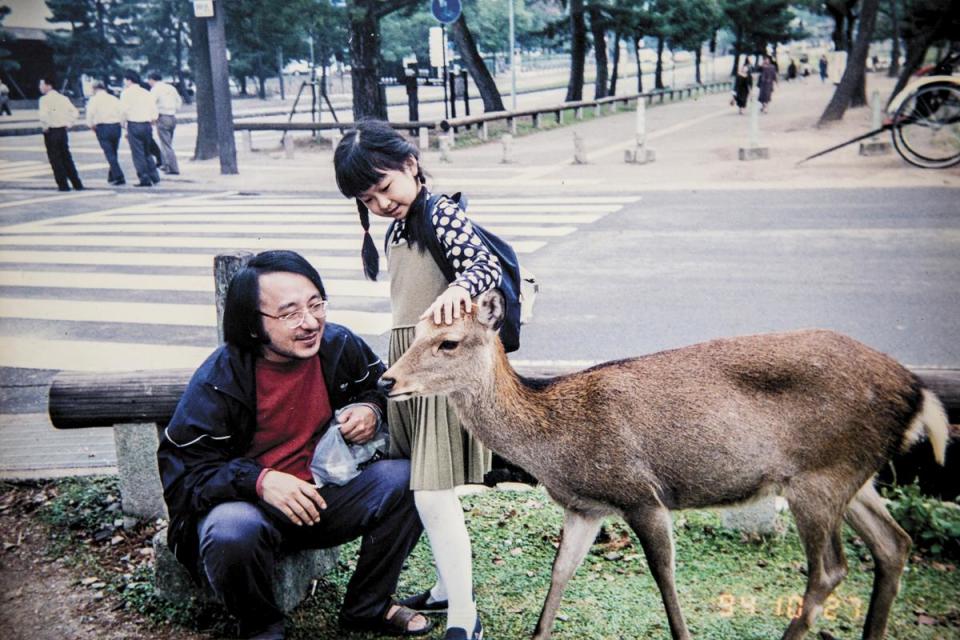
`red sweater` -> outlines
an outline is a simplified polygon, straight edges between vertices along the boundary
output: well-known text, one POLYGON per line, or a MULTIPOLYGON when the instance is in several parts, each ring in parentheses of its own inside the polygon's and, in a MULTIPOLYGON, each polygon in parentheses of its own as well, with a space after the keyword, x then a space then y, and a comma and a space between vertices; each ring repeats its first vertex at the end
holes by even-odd
POLYGON ((247 456, 254 459, 266 468, 288 473, 308 482, 313 482, 309 466, 316 443, 333 415, 319 358, 278 363, 262 359, 257 361, 256 374, 257 427, 247 456))

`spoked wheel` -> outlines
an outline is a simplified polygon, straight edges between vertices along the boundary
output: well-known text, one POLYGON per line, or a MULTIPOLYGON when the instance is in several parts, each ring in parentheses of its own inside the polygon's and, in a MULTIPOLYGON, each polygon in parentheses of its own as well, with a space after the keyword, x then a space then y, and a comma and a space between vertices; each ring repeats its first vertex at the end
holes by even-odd
POLYGON ((907 98, 897 111, 894 118, 893 139, 895 147, 902 157, 910 163, 923 168, 944 168, 960 164, 960 85, 945 82, 923 86, 907 98))

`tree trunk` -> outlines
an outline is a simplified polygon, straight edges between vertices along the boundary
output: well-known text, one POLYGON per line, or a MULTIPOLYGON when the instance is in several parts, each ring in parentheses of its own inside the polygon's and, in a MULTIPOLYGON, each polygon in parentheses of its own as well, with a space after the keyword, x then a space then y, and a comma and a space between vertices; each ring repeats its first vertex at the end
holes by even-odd
POLYGON ((580 101, 583 94, 584 72, 586 49, 586 30, 584 17, 583 0, 570 0, 569 4, 570 16, 571 52, 571 66, 565 102, 580 101))
POLYGON ((664 87, 662 76, 663 67, 662 60, 662 56, 664 48, 664 39, 662 36, 658 36, 657 43, 657 58, 655 70, 655 89, 663 89, 664 87))
POLYGON ((701 73, 702 46, 702 44, 697 46, 695 53, 695 82, 698 84, 702 84, 701 73))
POLYGON ((929 48, 936 41, 941 24, 937 23, 920 32, 913 38, 906 40, 906 57, 897 82, 888 99, 888 103, 903 89, 923 63, 924 59, 929 48))
POLYGON ((734 43, 734 53, 733 66, 730 75, 735 77, 738 73, 740 64, 739 62, 742 51, 742 30, 738 27, 734 43))
POLYGON ((356 3, 356 11, 349 11, 351 36, 350 40, 353 113, 355 121, 371 117, 387 121, 387 110, 385 102, 382 98, 379 85, 379 58, 380 40, 379 21, 375 12, 377 4, 371 0, 356 3))
POLYGON ((190 18, 191 44, 191 65, 194 77, 195 98, 197 111, 197 135, 193 160, 205 160, 215 158, 219 155, 209 48, 206 25, 200 18, 190 18))
POLYGON ((861 10, 858 34, 852 51, 849 55, 845 71, 833 96, 820 118, 819 123, 823 124, 827 122, 842 119, 848 106, 862 106, 866 104, 865 95, 863 95, 865 67, 870 42, 874 29, 880 0, 863 0, 861 10), (858 92, 863 92, 859 97, 862 101, 861 105, 854 104, 858 92))
POLYGON ((633 38, 637 69, 638 89, 638 93, 643 93, 642 65, 640 57, 640 34, 635 34, 633 38))
POLYGON ((897 77, 900 69, 900 42, 901 36, 898 9, 898 0, 890 0, 890 11, 892 27, 892 43, 891 60, 887 75, 890 77, 897 77))
POLYGON ((620 54, 620 41, 621 35, 619 31, 614 31, 613 54, 613 61, 609 87, 608 95, 616 95, 616 87, 618 78, 620 54))
POLYGON ((478 51, 475 41, 466 22, 465 16, 462 12, 457 21, 450 25, 450 35, 462 57, 464 64, 477 87, 482 99, 485 112, 505 111, 505 107, 495 82, 478 51))
POLYGON ((827 12, 834 21, 834 27, 831 33, 831 37, 836 51, 844 51, 844 40, 843 36, 844 32, 844 22, 845 14, 827 2, 825 7, 827 12))
POLYGON ((257 79, 258 83, 258 96, 260 100, 266 100, 265 88, 265 84, 266 78, 263 74, 262 68, 258 73, 257 79))
POLYGON ((603 26, 603 19, 599 10, 592 6, 588 10, 590 21, 590 27, 593 38, 593 43, 596 69, 594 99, 599 99, 607 96, 608 74, 608 62, 605 33, 603 26))

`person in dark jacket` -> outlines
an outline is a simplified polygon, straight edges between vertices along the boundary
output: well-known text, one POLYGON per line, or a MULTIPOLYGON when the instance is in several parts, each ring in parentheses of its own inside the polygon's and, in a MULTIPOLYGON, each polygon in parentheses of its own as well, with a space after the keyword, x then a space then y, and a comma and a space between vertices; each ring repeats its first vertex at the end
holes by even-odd
POLYGON ((753 82, 749 63, 745 62, 741 67, 735 79, 734 86, 734 100, 740 114, 742 115, 744 108, 746 108, 753 82))
POLYGON ((425 617, 392 601, 402 565, 423 532, 409 485, 409 460, 379 460, 366 467, 356 478, 342 486, 314 486, 310 469, 313 449, 335 412, 345 441, 360 443, 371 440, 385 411, 386 399, 376 386, 385 367, 367 344, 345 327, 326 322, 326 294, 319 274, 302 256, 289 251, 267 251, 256 256, 230 280, 223 317, 225 342, 196 370, 160 442, 158 460, 170 519, 168 545, 196 578, 203 574, 230 612, 238 618, 242 637, 284 638, 284 621, 271 593, 276 550, 332 547, 362 536, 357 567, 349 583, 340 613, 340 624, 347 629, 398 635, 425 635, 433 625, 425 617))

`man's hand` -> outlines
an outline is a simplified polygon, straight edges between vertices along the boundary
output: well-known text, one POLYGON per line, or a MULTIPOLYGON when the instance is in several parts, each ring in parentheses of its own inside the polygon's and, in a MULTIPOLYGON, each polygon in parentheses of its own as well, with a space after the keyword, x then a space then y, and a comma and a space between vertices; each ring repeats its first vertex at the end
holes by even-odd
POLYGON ((263 477, 262 484, 262 497, 264 501, 284 513, 293 523, 301 526, 315 524, 320 521, 320 510, 326 509, 326 503, 315 486, 287 473, 273 470, 269 470, 263 477))
POLYGON ((375 434, 377 423, 377 415, 371 407, 364 405, 355 405, 345 409, 339 417, 341 433, 346 441, 357 444, 362 444, 372 439, 375 434))

